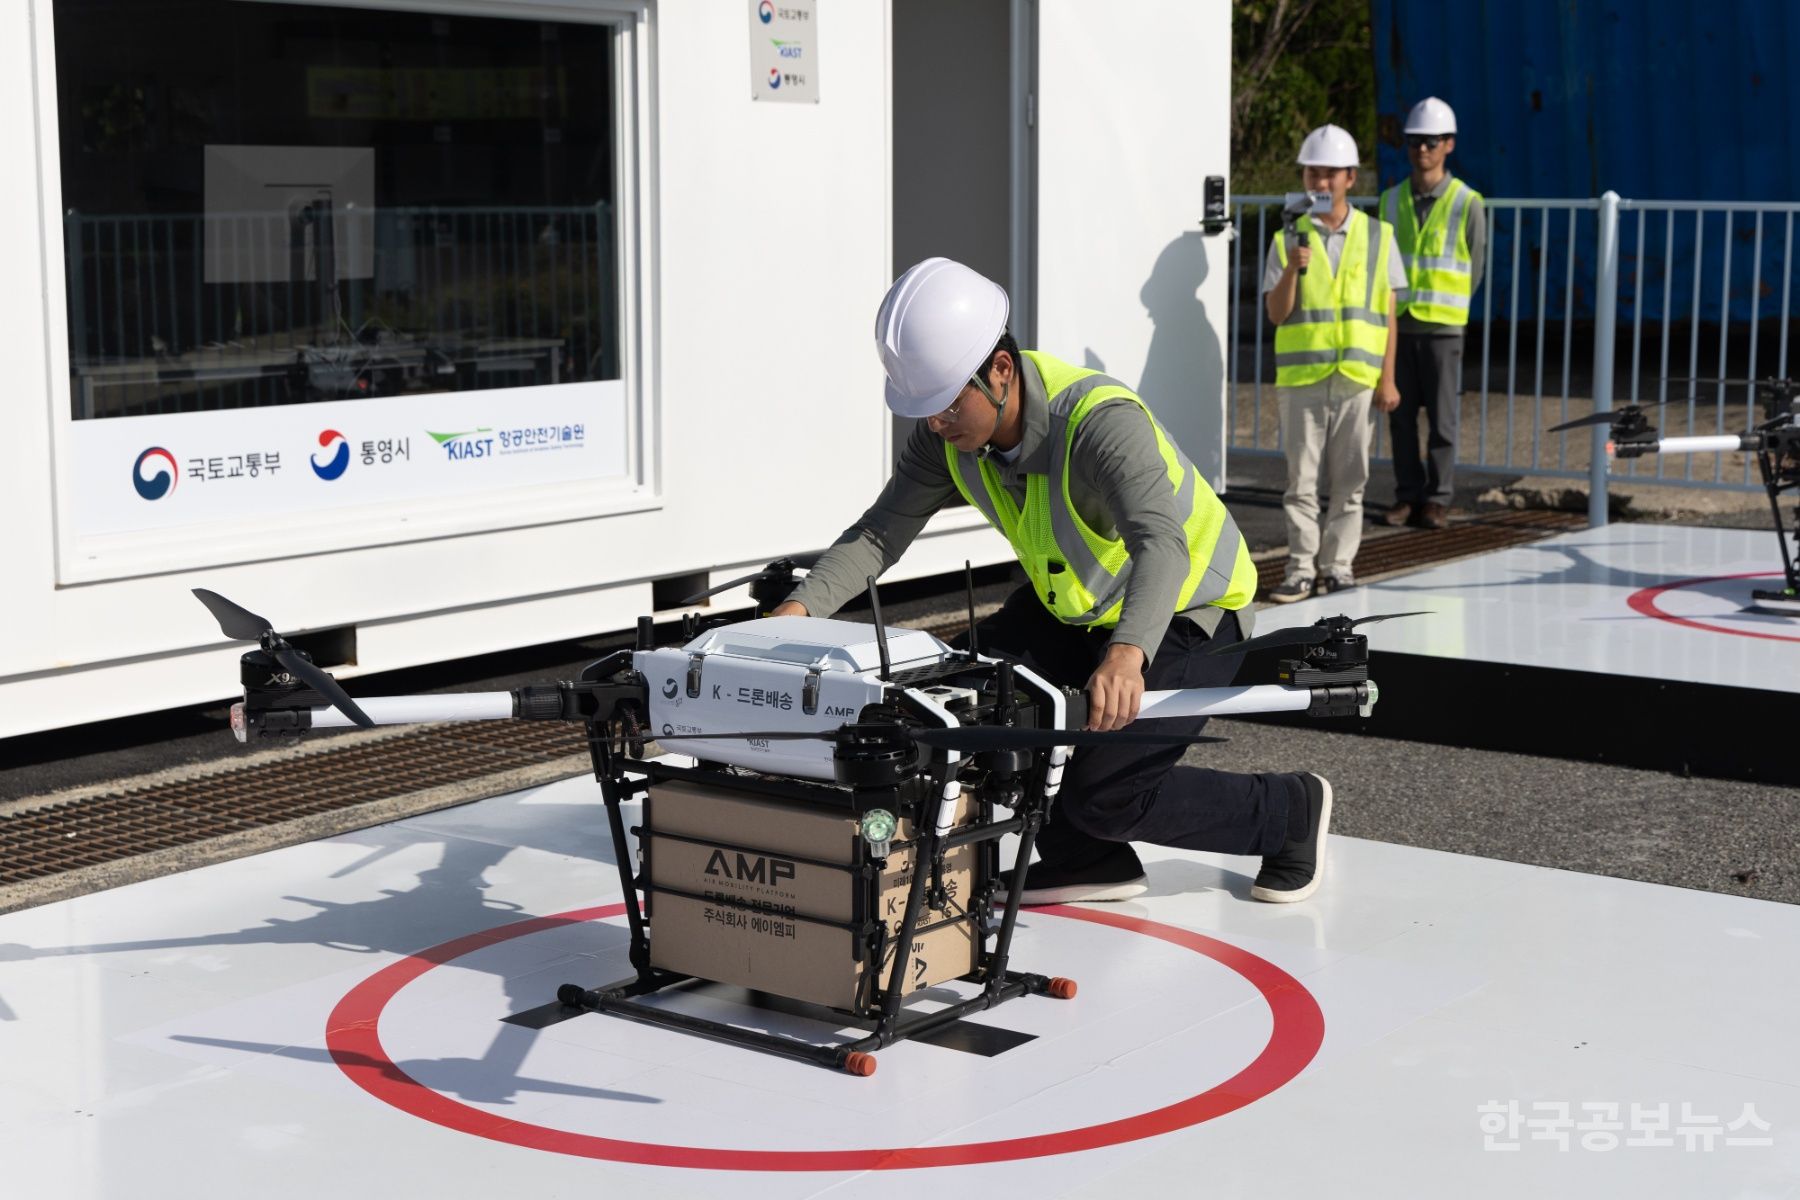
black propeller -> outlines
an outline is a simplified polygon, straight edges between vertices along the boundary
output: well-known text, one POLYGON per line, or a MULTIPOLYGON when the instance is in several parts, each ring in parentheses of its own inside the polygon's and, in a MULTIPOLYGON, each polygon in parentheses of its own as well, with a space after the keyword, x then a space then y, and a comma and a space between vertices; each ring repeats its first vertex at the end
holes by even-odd
MULTIPOLYGON (((1628 406, 1619 409, 1597 412, 1549 428, 1547 432, 1558 432, 1600 425, 1609 426, 1622 423, 1633 416, 1642 421, 1642 414, 1637 406, 1628 406)), ((1667 402, 1649 402, 1653 404, 1667 402)))
POLYGON ((1316 645, 1346 635, 1357 626, 1396 618, 1430 614, 1431 609, 1412 612, 1370 615, 1352 620, 1345 616, 1323 619, 1311 625, 1285 628, 1240 642, 1218 644, 1208 649, 1208 654, 1246 653, 1270 647, 1316 645))
MULTIPOLYGON (((989 726, 967 726, 947 728, 921 728, 893 724, 883 729, 921 745, 964 753, 1112 744, 1169 745, 1219 743, 1229 739, 1205 735, 1190 735, 1132 730, 1110 731, 1067 730, 989 726)), ((827 730, 705 733, 683 733, 680 738, 698 740, 837 740, 852 733, 852 727, 845 726, 827 730)))
MULTIPOLYGON (((1644 400, 1625 405, 1617 409, 1594 413, 1551 427, 1547 432, 1558 432, 1599 425, 1622 425, 1627 432, 1642 433, 1651 431, 1643 411, 1696 398, 1691 395, 1677 395, 1658 400, 1644 400)), ((1771 377, 1760 379, 1730 378, 1666 377, 1664 383, 1717 387, 1744 387, 1761 389, 1769 393, 1768 398, 1778 403, 1800 394, 1800 380, 1771 377)))
POLYGON ((1774 392, 1789 394, 1800 392, 1800 380, 1774 377, 1765 377, 1761 379, 1728 378, 1668 377, 1665 382, 1714 386, 1766 388, 1774 392))
POLYGON ((822 555, 822 551, 783 557, 775 560, 762 569, 713 586, 706 590, 684 598, 678 603, 683 606, 695 603, 744 584, 767 580, 792 580, 792 571, 811 568, 822 555))
POLYGON ((325 698, 342 713, 360 727, 373 727, 374 723, 334 679, 292 647, 277 633, 266 619, 207 589, 194 587, 193 593, 211 612, 228 638, 243 641, 256 641, 287 670, 325 698))

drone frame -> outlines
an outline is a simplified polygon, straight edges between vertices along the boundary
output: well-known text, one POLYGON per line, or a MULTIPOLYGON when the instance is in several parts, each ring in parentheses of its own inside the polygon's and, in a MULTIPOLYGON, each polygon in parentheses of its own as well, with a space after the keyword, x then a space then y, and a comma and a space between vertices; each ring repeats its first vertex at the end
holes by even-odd
MULTIPOLYGON (((526 686, 503 692, 363 699, 346 714, 343 689, 248 611, 210 593, 202 596, 229 636, 262 642, 239 659, 245 699, 232 706, 232 727, 241 741, 348 725, 496 719, 553 720, 582 723, 613 844, 630 938, 631 975, 600 987, 563 983, 556 996, 570 1015, 593 1010, 860 1075, 874 1072, 874 1052, 903 1039, 927 1037, 974 1013, 1028 994, 1072 998, 1074 981, 1011 969, 1011 947, 1035 841, 1054 806, 1072 745, 1043 744, 1042 731, 1066 731, 1069 744, 1088 742, 1086 696, 1078 690, 1053 686, 1025 667, 965 649, 926 665, 897 670, 885 661, 886 635, 877 601, 874 613, 885 699, 852 724, 810 735, 834 740, 834 782, 750 775, 699 759, 690 767, 644 757, 650 685, 633 664, 634 653, 655 648, 653 619, 639 619, 636 646, 592 662, 575 681, 526 686), (623 807, 662 781, 691 781, 859 818, 876 808, 912 818, 914 860, 903 913, 895 929, 863 905, 845 922, 782 913, 783 918, 839 927, 851 938, 863 982, 853 1009, 819 1009, 819 1015, 864 1027, 864 1037, 821 1045, 648 1004, 647 997, 707 980, 656 966, 644 896, 667 893, 760 912, 734 897, 685 893, 656 882, 630 861, 628 833, 656 832, 627 826, 623 807), (980 985, 977 993, 930 1012, 904 1010, 914 942, 923 930, 953 919, 971 922, 975 966, 957 980, 980 985), (972 891, 958 913, 944 883, 947 854, 978 845, 972 891), (999 902, 999 840, 1019 836, 1013 885, 999 902), (955 732, 983 733, 1008 728, 1038 736, 1008 747, 974 736, 958 747, 955 732), (922 690, 946 682, 976 692, 953 712, 922 690), (973 780, 975 821, 954 829, 949 816, 968 779, 973 780), (932 745, 913 740, 913 728, 933 731, 932 745), (995 820, 996 806, 1014 815, 995 820)), ((1366 640, 1341 616, 1258 642, 1304 646, 1302 660, 1282 663, 1288 683, 1145 693, 1140 717, 1172 717, 1301 710, 1316 716, 1367 715, 1379 694, 1368 676, 1366 640)), ((855 838, 850 871, 878 878, 890 847, 855 838)), ((736 852, 768 854, 770 847, 730 844, 708 837, 708 844, 736 852)), ((1139 734, 1171 743, 1219 740, 1202 736, 1139 734)))
POLYGON ((1762 390, 1775 413, 1770 419, 1740 433, 1663 438, 1649 420, 1644 406, 1634 404, 1566 422, 1551 429, 1554 433, 1590 425, 1608 425, 1608 458, 1633 459, 1649 454, 1676 455, 1741 452, 1755 455, 1761 481, 1768 498, 1783 567, 1783 589, 1753 589, 1752 604, 1789 615, 1800 615, 1800 507, 1792 530, 1784 522, 1780 506, 1783 492, 1800 491, 1800 380, 1770 378, 1762 380, 1706 380, 1682 378, 1669 381, 1746 386, 1762 390))

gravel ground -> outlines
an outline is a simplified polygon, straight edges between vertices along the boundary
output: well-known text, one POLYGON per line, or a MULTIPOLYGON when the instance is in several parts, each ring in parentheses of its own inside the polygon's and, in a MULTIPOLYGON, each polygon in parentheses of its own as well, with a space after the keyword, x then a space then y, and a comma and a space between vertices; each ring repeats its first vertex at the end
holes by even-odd
POLYGON ((1185 761, 1228 771, 1318 770, 1334 787, 1334 833, 1576 871, 1800 904, 1800 789, 1698 778, 1600 764, 1366 737, 1319 728, 1280 727, 1242 720, 1216 720, 1207 729, 1232 741, 1192 751, 1185 761))

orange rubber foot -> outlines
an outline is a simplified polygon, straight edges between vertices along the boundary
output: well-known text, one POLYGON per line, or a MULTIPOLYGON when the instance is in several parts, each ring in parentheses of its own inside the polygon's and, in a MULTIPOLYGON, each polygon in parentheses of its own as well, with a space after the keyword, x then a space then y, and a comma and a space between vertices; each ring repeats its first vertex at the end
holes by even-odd
POLYGON ((1077 982, 1065 977, 1054 977, 1049 980, 1046 992, 1051 997, 1062 1000, 1073 999, 1077 992, 1077 982))
POLYGON ((877 1060, 873 1055, 861 1052, 850 1052, 844 1061, 843 1068, 846 1072, 854 1075, 866 1077, 874 1074, 877 1067, 877 1060))

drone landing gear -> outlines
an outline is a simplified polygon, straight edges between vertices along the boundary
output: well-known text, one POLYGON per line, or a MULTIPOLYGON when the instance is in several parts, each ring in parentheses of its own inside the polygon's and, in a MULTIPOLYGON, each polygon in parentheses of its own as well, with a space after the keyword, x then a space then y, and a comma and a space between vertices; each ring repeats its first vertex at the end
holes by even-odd
POLYGON ((1752 592, 1752 602, 1750 606, 1753 610, 1785 616, 1800 617, 1800 588, 1790 587, 1783 589, 1757 589, 1752 592))
MULTIPOLYGON (((950 1027, 968 1015, 1025 995, 1042 995, 1057 999, 1072 999, 1078 987, 1072 979, 1008 971, 999 986, 934 1012, 877 1018, 869 1035, 847 1043, 822 1045, 770 1034, 638 1002, 639 997, 697 982, 693 977, 652 971, 647 978, 637 978, 595 989, 584 989, 578 984, 563 984, 556 997, 563 1005, 711 1038, 866 1078, 877 1070, 875 1052, 898 1041, 921 1038, 950 1027)), ((832 1014, 834 1020, 842 1020, 842 1014, 832 1014)))
MULTIPOLYGON (((1031 994, 1071 1000, 1078 990, 1074 980, 1007 969, 1028 866, 1023 865, 1003 904, 996 906, 998 843, 1008 835, 1018 835, 1017 863, 1027 864, 1055 794, 1050 756, 985 752, 986 770, 969 825, 939 827, 938 807, 952 803, 955 759, 921 775, 909 756, 894 760, 885 741, 845 736, 838 744, 839 782, 891 802, 907 791, 919 797, 908 877, 895 894, 878 891, 891 863, 886 837, 876 858, 859 849, 848 864, 828 864, 798 853, 707 839, 743 863, 778 853, 789 872, 808 865, 844 873, 853 894, 848 923, 781 909, 787 922, 847 931, 862 982, 840 1002, 774 987, 771 997, 801 1002, 801 1016, 868 1031, 850 1042, 823 1044, 682 1012, 649 997, 717 983, 759 989, 746 977, 695 975, 671 942, 656 955, 652 914, 690 899, 712 904, 729 927, 741 903, 724 894, 700 895, 684 889, 677 872, 635 871, 629 853, 616 856, 630 929, 633 976, 595 988, 565 982, 555 993, 561 1005, 700 1036, 860 1076, 874 1074, 875 1052, 898 1041, 947 1032, 965 1016, 1031 994), (980 990, 933 1011, 904 1011, 905 998, 921 986, 954 978, 980 990), (931 940, 960 926, 970 931, 972 950, 950 951, 957 970, 926 976, 931 940), (957 889, 943 884, 958 851, 973 849, 980 865, 964 888, 966 908, 952 901, 957 889), (877 915, 899 904, 898 920, 891 927, 877 915), (995 802, 1014 811, 1010 819, 995 819, 995 802)), ((652 812, 652 785, 692 784, 743 801, 757 785, 725 771, 651 763, 627 776, 618 740, 600 721, 589 721, 589 742, 615 846, 628 846, 622 804, 641 793, 647 798, 644 822, 634 829, 648 865, 658 861, 658 837, 700 844, 700 840, 665 827, 652 812)), ((1001 664, 996 694, 1005 708, 1013 705, 1012 670, 1001 664)), ((792 801, 804 805, 806 784, 764 782, 763 787, 801 789, 792 801)), ((761 910, 745 908, 737 914, 752 921, 765 919, 761 910)), ((1058 730, 1058 738, 1080 739, 1080 731, 1058 730)), ((1005 729, 1015 740, 1033 731, 1005 729)))

